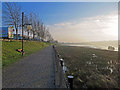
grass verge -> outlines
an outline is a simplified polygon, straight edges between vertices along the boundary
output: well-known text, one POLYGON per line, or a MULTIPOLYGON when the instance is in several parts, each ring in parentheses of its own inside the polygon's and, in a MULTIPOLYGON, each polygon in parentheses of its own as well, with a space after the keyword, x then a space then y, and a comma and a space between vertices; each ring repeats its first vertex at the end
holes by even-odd
POLYGON ((24 48, 23 48, 25 52, 25 54, 22 58, 22 53, 21 53, 15 50, 20 49, 21 49, 22 45, 21 41, 11 41, 13 42, 7 41, 2 41, 2 67, 4 68, 11 64, 12 64, 24 57, 28 56, 29 55, 40 50, 41 49, 46 47, 50 45, 50 44, 44 42, 30 41, 24 41, 24 48))

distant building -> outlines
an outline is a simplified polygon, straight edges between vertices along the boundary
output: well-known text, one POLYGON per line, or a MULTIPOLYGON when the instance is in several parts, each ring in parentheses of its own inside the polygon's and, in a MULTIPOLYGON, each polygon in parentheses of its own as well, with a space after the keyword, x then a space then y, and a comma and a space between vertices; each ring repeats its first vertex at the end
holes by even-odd
POLYGON ((0 38, 6 39, 10 38, 14 38, 13 34, 14 30, 14 28, 12 27, 2 27, 0 30, 0 38))

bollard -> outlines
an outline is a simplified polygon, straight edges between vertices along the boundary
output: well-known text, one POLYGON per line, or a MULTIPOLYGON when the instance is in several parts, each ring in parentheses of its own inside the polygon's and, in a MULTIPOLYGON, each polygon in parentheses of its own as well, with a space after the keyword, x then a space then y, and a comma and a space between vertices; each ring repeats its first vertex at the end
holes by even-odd
POLYGON ((64 64, 63 66, 63 72, 65 73, 67 70, 67 68, 64 64))
POLYGON ((53 44, 53 48, 56 48, 54 46, 53 44))
MULTIPOLYGON (((58 58, 62 57, 60 56, 62 55, 58 54, 58 58)), ((58 52, 57 51, 57 53, 58 53, 58 52)))
POLYGON ((68 76, 68 82, 70 86, 70 89, 73 90, 73 80, 74 76, 68 76))
POLYGON ((60 63, 63 68, 63 59, 60 59, 60 63))
POLYGON ((58 58, 60 58, 60 55, 58 53, 58 58))

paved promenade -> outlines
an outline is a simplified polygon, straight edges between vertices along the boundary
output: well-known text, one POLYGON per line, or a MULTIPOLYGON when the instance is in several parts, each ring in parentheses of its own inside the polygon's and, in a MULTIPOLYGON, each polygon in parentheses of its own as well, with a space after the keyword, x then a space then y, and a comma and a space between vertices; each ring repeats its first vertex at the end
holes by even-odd
POLYGON ((55 78, 54 71, 55 73, 54 66, 54 56, 53 47, 51 46, 49 47, 48 47, 36 53, 31 55, 16 63, 8 68, 4 70, 3 69, 2 82, 3 83, 2 86, 4 88, 55 88, 55 84, 54 86, 55 80, 54 82, 55 78))

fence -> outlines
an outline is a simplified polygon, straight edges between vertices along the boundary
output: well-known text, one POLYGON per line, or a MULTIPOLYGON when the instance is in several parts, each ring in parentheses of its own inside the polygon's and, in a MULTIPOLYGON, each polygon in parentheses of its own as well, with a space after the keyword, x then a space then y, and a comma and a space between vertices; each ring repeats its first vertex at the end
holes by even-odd
POLYGON ((56 88, 67 88, 68 90, 72 90, 73 88, 73 76, 67 76, 65 72, 66 72, 67 69, 66 69, 64 61, 61 57, 59 53, 57 51, 54 45, 53 46, 54 52, 55 58, 54 56, 55 60, 55 75, 56 77, 55 78, 56 88))

